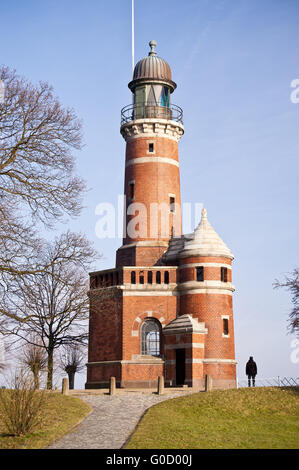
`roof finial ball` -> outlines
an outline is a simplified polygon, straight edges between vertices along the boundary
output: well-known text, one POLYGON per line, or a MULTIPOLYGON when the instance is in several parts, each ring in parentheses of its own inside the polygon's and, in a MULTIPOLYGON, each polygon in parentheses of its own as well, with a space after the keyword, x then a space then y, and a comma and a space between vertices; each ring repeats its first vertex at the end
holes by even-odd
POLYGON ((151 51, 149 52, 149 56, 156 56, 157 54, 155 50, 156 45, 157 47, 157 42, 155 40, 151 40, 149 43, 150 48, 151 46, 151 51))
POLYGON ((201 213, 202 217, 203 218, 207 218, 207 212, 206 208, 203 208, 201 213))

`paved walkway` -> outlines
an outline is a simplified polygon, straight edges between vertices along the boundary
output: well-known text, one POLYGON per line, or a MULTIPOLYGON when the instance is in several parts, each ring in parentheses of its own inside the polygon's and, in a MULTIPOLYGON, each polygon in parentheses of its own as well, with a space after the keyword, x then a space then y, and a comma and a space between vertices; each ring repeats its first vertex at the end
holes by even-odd
POLYGON ((85 419, 68 434, 48 447, 50 449, 117 449, 122 447, 134 429, 145 411, 153 405, 167 399, 175 398, 192 393, 191 389, 183 390, 175 391, 168 392, 163 395, 158 395, 152 392, 131 391, 123 391, 112 396, 102 393, 93 393, 89 392, 72 393, 89 403, 93 410, 85 419))

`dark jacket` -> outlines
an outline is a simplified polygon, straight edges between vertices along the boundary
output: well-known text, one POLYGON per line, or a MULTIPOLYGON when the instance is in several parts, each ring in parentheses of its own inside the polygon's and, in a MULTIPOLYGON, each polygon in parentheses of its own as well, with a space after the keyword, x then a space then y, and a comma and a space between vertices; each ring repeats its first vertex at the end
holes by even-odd
POLYGON ((254 360, 250 358, 246 365, 246 375, 255 376, 257 373, 257 366, 254 360))

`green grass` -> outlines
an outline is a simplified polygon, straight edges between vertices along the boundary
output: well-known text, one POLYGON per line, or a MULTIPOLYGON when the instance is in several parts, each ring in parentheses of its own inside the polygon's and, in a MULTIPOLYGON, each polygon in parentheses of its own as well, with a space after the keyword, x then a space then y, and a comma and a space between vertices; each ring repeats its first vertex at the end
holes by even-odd
POLYGON ((66 396, 56 392, 48 392, 41 425, 35 431, 19 437, 8 435, 3 422, 1 414, 0 415, 0 449, 36 449, 43 448, 49 445, 55 440, 61 437, 70 430, 89 413, 91 409, 89 405, 78 398, 71 396, 66 396))
POLYGON ((277 449, 299 448, 299 387, 289 388, 267 388, 238 389, 219 391, 203 392, 166 401, 152 407, 144 416, 125 448, 132 449, 226 449, 232 448, 241 449, 277 449))

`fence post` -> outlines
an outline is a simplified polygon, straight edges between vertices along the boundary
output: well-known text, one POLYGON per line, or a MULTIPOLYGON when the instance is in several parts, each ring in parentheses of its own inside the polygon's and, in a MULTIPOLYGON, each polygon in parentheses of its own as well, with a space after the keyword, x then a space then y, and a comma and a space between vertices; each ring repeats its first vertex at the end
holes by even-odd
POLYGON ((205 377, 205 389, 206 393, 207 391, 211 391, 213 387, 213 383, 212 376, 207 374, 205 377))
POLYGON ((238 390, 239 386, 238 377, 236 377, 236 387, 238 390))
POLYGON ((68 378, 63 378, 62 381, 62 394, 64 395, 68 395, 69 393, 68 378))
POLYGON ((114 395, 115 393, 116 385, 116 381, 115 377, 110 377, 109 386, 109 395, 114 395))
POLYGON ((280 384, 280 376, 278 376, 278 387, 282 386, 280 384))
POLYGON ((159 376, 158 379, 158 395, 162 395, 164 392, 164 376, 159 376))

